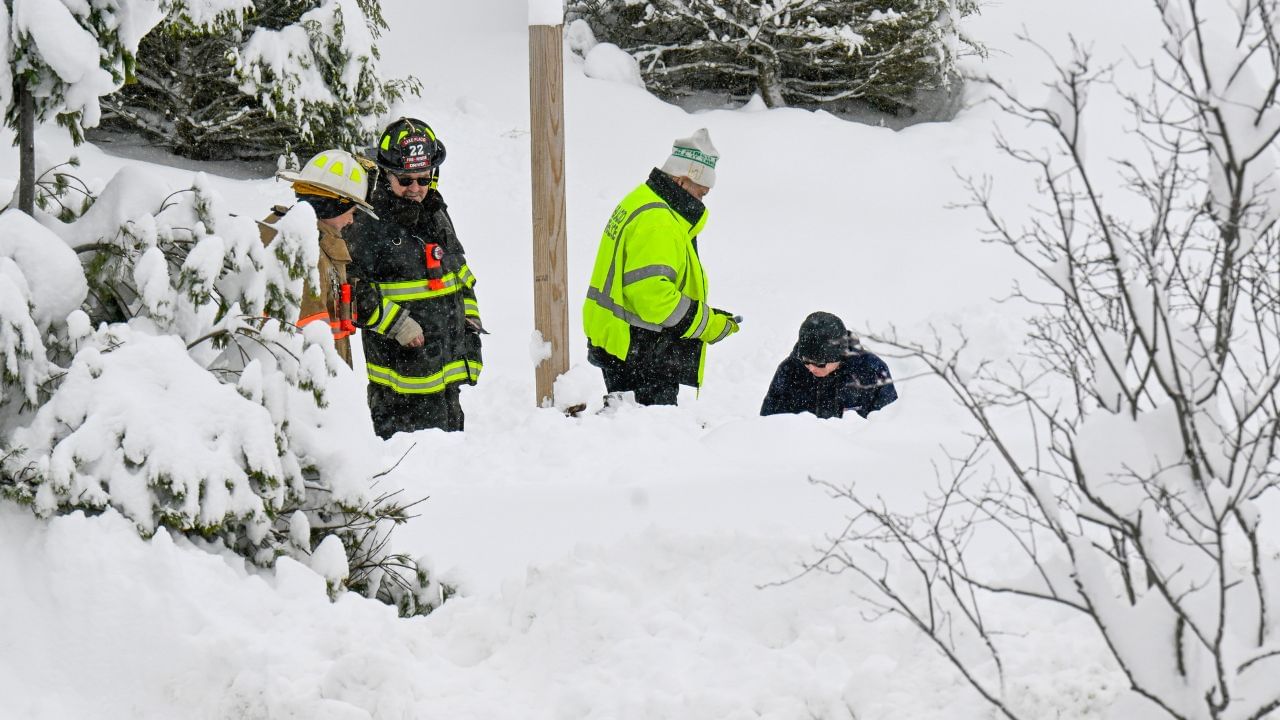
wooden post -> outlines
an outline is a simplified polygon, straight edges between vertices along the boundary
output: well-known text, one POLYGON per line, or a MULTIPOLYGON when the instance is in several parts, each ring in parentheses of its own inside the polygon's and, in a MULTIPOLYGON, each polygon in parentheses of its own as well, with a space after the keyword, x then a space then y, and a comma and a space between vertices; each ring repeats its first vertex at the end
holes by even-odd
POLYGON ((529 34, 534 300, 535 328, 551 346, 551 354, 536 366, 536 401, 540 407, 552 404, 554 380, 568 370, 567 247, 564 160, 564 122, 562 25, 529 25, 529 34))

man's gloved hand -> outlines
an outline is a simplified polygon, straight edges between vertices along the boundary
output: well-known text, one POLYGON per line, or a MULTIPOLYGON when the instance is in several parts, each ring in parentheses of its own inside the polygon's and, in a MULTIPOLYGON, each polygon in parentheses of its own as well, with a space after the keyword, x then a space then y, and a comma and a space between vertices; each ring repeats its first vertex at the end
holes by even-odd
POLYGON ((735 314, 730 311, 717 308, 711 307, 712 312, 728 316, 735 324, 740 325, 743 323, 743 316, 735 314))
POLYGON ((399 344, 405 347, 421 347, 424 342, 424 335, 421 326, 405 312, 392 326, 390 333, 399 344))
POLYGON ((735 333, 740 329, 734 317, 725 312, 709 307, 710 313, 704 332, 699 337, 706 343, 713 344, 735 333))

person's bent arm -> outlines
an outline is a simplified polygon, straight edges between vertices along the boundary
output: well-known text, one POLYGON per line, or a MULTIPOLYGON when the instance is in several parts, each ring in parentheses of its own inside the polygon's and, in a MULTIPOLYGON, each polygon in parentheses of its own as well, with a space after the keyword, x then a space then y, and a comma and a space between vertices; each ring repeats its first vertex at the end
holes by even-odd
POLYGON ((853 374, 849 383, 843 390, 843 403, 845 408, 853 410, 865 418, 872 412, 881 409, 895 401, 898 396, 889 369, 882 359, 870 353, 866 353, 860 358, 863 368, 853 374))

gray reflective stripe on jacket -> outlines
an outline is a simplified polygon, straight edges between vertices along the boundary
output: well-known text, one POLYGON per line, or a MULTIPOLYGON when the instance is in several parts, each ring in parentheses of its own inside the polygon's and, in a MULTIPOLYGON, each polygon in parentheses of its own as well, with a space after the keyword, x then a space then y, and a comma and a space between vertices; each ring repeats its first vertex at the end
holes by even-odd
POLYGON ((662 330, 664 326, 648 322, 614 302, 611 297, 594 288, 588 287, 587 297, 629 324, 638 327, 656 332, 662 330))
POLYGON ((700 338, 705 329, 711 313, 709 312, 702 312, 699 323, 696 328, 696 329, 689 333, 689 337, 700 338))
POLYGON ((668 265, 651 265, 626 272, 623 276, 623 285, 625 286, 652 277, 665 277, 674 283, 677 279, 677 274, 675 269, 668 265))
MULTIPOLYGON (((675 309, 661 324, 650 323, 613 301, 611 293, 617 271, 618 252, 616 245, 607 273, 603 288, 588 287, 587 297, 619 318, 631 325, 656 332, 676 325, 684 316, 692 301, 686 296, 682 296, 675 309)), ((676 271, 671 266, 651 265, 628 272, 623 274, 623 286, 651 277, 661 276, 666 277, 674 283, 676 279, 676 271)), ((674 217, 675 213, 666 203, 652 202, 641 206, 632 212, 618 230, 615 242, 620 244, 626 228, 637 216, 646 211, 656 209, 667 209, 674 217)))
MULTIPOLYGON (((709 342, 716 343, 723 339, 730 334, 730 331, 733 326, 730 322, 726 322, 720 333, 712 340, 709 342)), ((708 312, 703 315, 709 316, 712 313, 708 312)))

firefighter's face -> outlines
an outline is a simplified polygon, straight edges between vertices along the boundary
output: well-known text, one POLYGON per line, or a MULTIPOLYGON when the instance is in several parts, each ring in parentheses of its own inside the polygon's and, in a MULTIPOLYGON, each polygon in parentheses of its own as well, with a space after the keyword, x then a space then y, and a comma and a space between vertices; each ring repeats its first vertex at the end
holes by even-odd
POLYGON ((336 230, 341 231, 353 222, 356 209, 354 203, 347 211, 333 218, 323 219, 318 221, 325 224, 336 230))
POLYGON ((394 173, 389 175, 389 185, 392 192, 396 196, 416 202, 421 202, 426 198, 430 190, 431 172, 423 173, 394 173))

